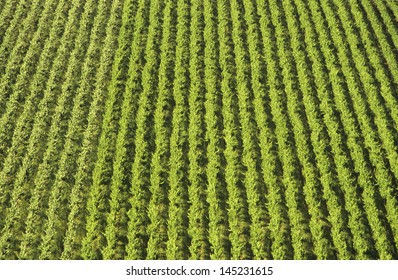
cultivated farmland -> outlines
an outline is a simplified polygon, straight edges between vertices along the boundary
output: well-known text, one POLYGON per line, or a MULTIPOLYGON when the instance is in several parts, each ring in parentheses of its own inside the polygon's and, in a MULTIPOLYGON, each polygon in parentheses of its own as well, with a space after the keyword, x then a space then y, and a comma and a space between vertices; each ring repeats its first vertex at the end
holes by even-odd
POLYGON ((0 259, 398 259, 398 2, 394 0, 48 0, 0 0, 0 259))

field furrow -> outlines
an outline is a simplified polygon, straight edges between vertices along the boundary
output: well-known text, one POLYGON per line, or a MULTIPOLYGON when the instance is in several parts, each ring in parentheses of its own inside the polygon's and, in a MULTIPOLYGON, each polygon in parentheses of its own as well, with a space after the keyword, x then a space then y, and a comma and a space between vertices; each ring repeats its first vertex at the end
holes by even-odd
POLYGON ((219 48, 220 44, 217 31, 217 4, 211 1, 204 1, 204 15, 205 25, 204 29, 205 51, 205 73, 206 89, 205 114, 207 149, 207 158, 208 160, 206 174, 208 182, 207 191, 208 193, 207 200, 209 207, 209 241, 211 245, 211 259, 229 259, 231 255, 231 243, 229 239, 229 227, 227 205, 227 199, 228 195, 226 187, 225 171, 223 167, 225 163, 225 155, 224 157, 225 143, 222 133, 223 129, 222 106, 222 100, 220 78, 221 80, 219 59, 220 53, 219 48))
MULTIPOLYGON (((117 49, 114 56, 112 69, 111 76, 111 80, 108 89, 104 88, 100 89, 108 91, 104 111, 101 135, 99 140, 95 165, 92 174, 91 182, 87 207, 88 212, 86 226, 86 235, 82 241, 82 257, 85 259, 102 259, 102 248, 106 245, 105 231, 107 220, 107 215, 110 210, 110 200, 111 188, 107 187, 111 183, 113 170, 113 160, 115 156, 117 132, 121 115, 121 108, 124 98, 123 98, 126 87, 125 84, 128 78, 129 63, 131 55, 131 46, 136 23, 136 14, 141 11, 145 4, 144 0, 140 2, 140 6, 132 0, 124 1, 122 23, 118 39, 117 49)), ((111 59, 104 55, 104 61, 111 59)), ((111 39, 114 36, 109 35, 111 39)))
POLYGON ((120 16, 122 5, 122 1, 114 1, 112 6, 109 20, 106 29, 106 35, 100 57, 98 71, 96 75, 95 87, 93 93, 93 99, 88 113, 86 130, 84 132, 81 151, 77 160, 77 171, 75 175, 75 181, 71 191, 69 202, 69 210, 68 223, 64 241, 64 248, 61 257, 63 259, 82 259, 82 241, 86 234, 85 228, 87 212, 80 210, 87 207, 87 194, 92 183, 91 179, 92 171, 94 167, 99 135, 101 134, 101 123, 105 102, 107 95, 107 89, 112 68, 112 61, 115 53, 114 51, 120 27, 120 16))
MULTIPOLYGON (((8 180, 1 180, 0 188, 12 190, 10 208, 14 209, 13 203, 23 203, 25 207, 17 207, 19 210, 10 210, 6 217, 5 225, 3 229, 3 233, 0 239, 0 247, 10 243, 17 247, 19 246, 24 230, 25 217, 27 213, 31 191, 26 182, 27 170, 23 168, 19 168, 22 163, 26 163, 26 161, 22 161, 29 137, 30 132, 35 120, 34 116, 37 109, 37 103, 40 98, 44 97, 39 95, 43 90, 42 86, 49 67, 49 60, 53 59, 53 55, 57 53, 50 50, 58 48, 59 35, 64 31, 62 27, 65 23, 63 17, 57 17, 54 21, 49 40, 47 40, 40 58, 39 72, 34 75, 31 87, 19 85, 14 91, 30 90, 31 94, 28 99, 19 118, 15 116, 12 117, 7 114, 2 117, 0 121, 3 127, 10 123, 6 121, 12 119, 17 120, 12 141, 3 139, 1 134, 0 138, 3 143, 11 142, 12 145, 8 151, 5 161, 5 168, 1 171, 0 177, 7 173, 8 180), (13 186, 8 185, 13 183, 13 186)), ((67 11, 70 7, 66 2, 60 1, 56 11, 67 11)), ((15 248, 7 248, 11 251, 19 251, 15 248)), ((26 80, 26 76, 24 78, 18 81, 26 80)))
POLYGON ((231 259, 251 259, 253 254, 250 242, 250 226, 251 222, 249 216, 247 196, 244 183, 245 177, 244 178, 245 167, 242 160, 242 153, 243 147, 241 125, 239 117, 239 110, 238 103, 236 73, 238 66, 235 61, 236 57, 233 41, 236 37, 237 33, 232 24, 230 4, 225 1, 219 1, 218 9, 219 23, 220 53, 220 62, 222 79, 221 83, 222 101, 223 127, 223 132, 225 139, 225 147, 224 154, 226 162, 225 167, 226 186, 228 194, 228 201, 227 199, 229 225, 230 231, 229 238, 231 242, 231 259))
POLYGON ((86 54, 82 60, 81 81, 77 86, 74 98, 70 101, 73 105, 70 118, 65 122, 68 122, 68 128, 64 136, 65 141, 61 150, 55 151, 59 154, 58 167, 52 175, 54 179, 49 200, 49 207, 47 212, 48 218, 44 226, 45 232, 41 246, 42 248, 40 258, 47 259, 60 258, 64 248, 63 243, 67 226, 67 220, 70 210, 68 206, 72 187, 75 182, 74 174, 75 174, 77 165, 74 153, 79 154, 82 148, 82 138, 84 129, 87 125, 87 119, 88 110, 92 101, 92 94, 95 85, 94 83, 99 61, 101 48, 104 40, 104 32, 106 24, 109 18, 109 6, 104 3, 97 7, 97 13, 93 22, 92 31, 86 54))
POLYGON ((151 162, 150 188, 151 196, 148 207, 148 216, 150 220, 148 227, 148 237, 149 235, 147 254, 148 259, 167 259, 167 242, 168 236, 167 231, 169 214, 168 212, 169 172, 170 144, 171 128, 169 125, 172 121, 172 114, 174 105, 173 92, 173 83, 175 64, 176 32, 176 6, 171 0, 166 3, 164 14, 164 24, 160 54, 159 79, 158 96, 154 114, 155 147, 151 162))
POLYGON ((292 52, 290 57, 297 63, 291 70, 291 79, 297 75, 300 90, 297 90, 297 95, 291 95, 295 110, 292 110, 291 117, 294 122, 293 126, 297 128, 297 143, 303 143, 298 145, 298 156, 303 164, 303 173, 306 182, 304 188, 305 197, 311 217, 310 224, 311 231, 314 239, 314 252, 319 259, 329 259, 335 257, 332 240, 330 233, 331 224, 328 220, 328 213, 325 202, 321 177, 321 172, 324 171, 319 165, 324 164, 316 160, 317 154, 324 153, 326 147, 320 147, 320 141, 327 137, 321 132, 324 128, 315 96, 314 83, 310 67, 311 63, 306 57, 306 49, 303 31, 298 20, 298 13, 291 1, 285 1, 286 6, 284 8, 286 15, 294 15, 292 16, 286 16, 289 33, 292 34, 291 41, 291 46, 292 52), (301 102, 300 111, 297 108, 301 102), (307 138, 302 137, 308 134, 307 138))
MULTIPOLYGON (((24 22, 24 18, 26 17, 27 13, 33 2, 32 0, 23 0, 19 2, 15 5, 15 1, 11 0, 6 3, 4 8, 0 15, 0 50, 3 50, 0 54, 0 61, 5 61, 8 59, 9 53, 12 49, 8 49, 10 45, 11 47, 17 38, 20 31, 20 24, 24 22), (9 52, 4 52, 6 50, 9 52)), ((1 66, 4 67, 4 65, 1 66)))
MULTIPOLYGON (((165 13, 165 1, 160 0, 151 2, 150 23, 148 33, 148 38, 145 53, 147 59, 142 74, 142 91, 139 92, 136 119, 136 128, 134 140, 134 147, 131 172, 131 189, 129 190, 130 196, 127 197, 129 202, 127 235, 128 244, 126 248, 127 259, 144 259, 151 253, 147 251, 148 247, 149 234, 147 225, 150 223, 149 212, 149 203, 152 194, 150 189, 151 179, 151 159, 155 148, 154 115, 155 113, 156 101, 159 97, 159 83, 160 51, 163 35, 162 24, 169 15, 165 13)), ((168 7, 170 13, 170 2, 168 7)))
POLYGON ((81 19, 80 17, 84 7, 80 1, 75 1, 73 6, 69 12, 68 21, 65 27, 65 31, 62 37, 59 49, 50 69, 47 83, 43 83, 44 90, 44 94, 38 106, 39 110, 36 113, 36 118, 41 121, 35 121, 29 138, 27 151, 22 161, 22 165, 18 172, 18 178, 24 178, 19 182, 28 185, 33 185, 26 221, 26 229, 21 241, 21 253, 20 258, 38 258, 38 246, 41 241, 41 236, 45 219, 45 212, 48 205, 48 197, 50 190, 46 187, 46 183, 49 178, 46 172, 48 165, 42 164, 42 160, 48 163, 52 157, 51 153, 46 153, 47 141, 57 134, 58 129, 62 129, 59 125, 58 121, 62 120, 63 110, 68 110, 64 103, 68 100, 67 96, 61 94, 61 84, 67 77, 65 74, 70 56, 70 49, 74 49, 75 40, 79 38, 76 29, 80 26, 79 21, 84 19, 84 14, 81 19), (28 250, 31 246, 35 247, 35 250, 28 250), (58 101, 62 106, 57 106, 58 101))
MULTIPOLYGON (((288 259, 391 260, 398 258, 398 4, 395 0, 110 0, 0 0, 0 259, 125 260, 241 260, 288 259)), ((224 267, 224 275, 234 276, 236 267, 224 267)), ((242 273, 249 273, 251 268, 242 266, 242 273)))
MULTIPOLYGON (((32 49, 30 44, 33 37, 37 32, 36 28, 43 15, 43 11, 46 0, 35 0, 24 19, 14 17, 15 21, 22 25, 21 27, 16 23, 8 28, 6 32, 11 31, 5 35, 5 39, 3 43, 0 47, 0 113, 1 117, 6 112, 6 108, 10 107, 9 101, 13 102, 12 89, 19 76, 21 64, 22 64, 26 55, 27 51, 32 49)), ((47 9, 47 16, 53 16, 53 13, 49 13, 47 9)), ((47 25, 46 19, 40 23, 47 25)), ((57 1, 50 1, 51 4, 57 1)))
POLYGON ((372 11, 378 17, 381 22, 382 20, 381 26, 375 26, 374 29, 382 27, 385 31, 382 32, 385 34, 375 34, 379 36, 385 35, 388 39, 389 37, 390 42, 393 46, 392 50, 397 56, 398 40, 398 26, 394 22, 394 16, 391 11, 386 4, 382 1, 372 1, 370 5, 368 1, 364 2, 365 7, 372 7, 371 13, 372 11))
POLYGON ((342 130, 342 124, 334 104, 333 97, 333 89, 331 83, 332 76, 328 77, 328 69, 325 60, 329 50, 324 48, 325 45, 316 40, 318 36, 323 40, 326 40, 328 35, 323 28, 316 30, 315 26, 322 27, 322 22, 320 19, 321 14, 312 10, 314 6, 309 7, 304 1, 300 0, 295 2, 301 23, 302 23, 307 52, 312 64, 312 73, 308 67, 306 75, 303 80, 303 83, 308 83, 308 92, 302 96, 308 111, 308 121, 311 128, 312 126, 312 141, 320 172, 320 179, 329 216, 328 219, 331 225, 331 234, 338 259, 347 259, 352 258, 352 237, 347 222, 347 213, 344 207, 344 199, 341 195, 340 183, 338 181, 338 175, 337 164, 334 160, 333 156, 333 152, 340 152, 337 148, 341 140, 337 132, 342 130))
POLYGON ((246 32, 247 26, 244 19, 243 9, 244 7, 242 1, 232 1, 231 6, 234 45, 237 83, 238 106, 240 121, 242 128, 242 142, 243 146, 242 155, 242 160, 245 170, 244 178, 245 194, 243 195, 248 201, 248 212, 251 221, 250 230, 250 242, 253 253, 253 257, 257 259, 262 259, 270 254, 270 238, 268 228, 269 218, 267 213, 264 195, 265 191, 263 177, 261 170, 261 156, 258 137, 259 132, 255 118, 254 101, 254 96, 251 81, 251 70, 250 66, 251 62, 247 42, 248 36, 246 32))
MULTIPOLYGON (((134 149, 135 121, 138 103, 137 101, 142 89, 141 83, 142 71, 145 62, 143 58, 144 54, 147 37, 146 33, 148 28, 149 12, 154 10, 148 5, 149 1, 144 0, 139 3, 136 18, 133 39, 131 43, 131 50, 128 69, 128 76, 124 89, 121 84, 117 83, 112 91, 115 95, 115 102, 118 98, 123 99, 123 103, 115 105, 115 116, 121 106, 120 121, 116 124, 117 119, 107 125, 103 125, 105 130, 109 124, 109 131, 116 139, 116 147, 113 162, 111 158, 103 162, 101 167, 104 170, 103 177, 110 189, 110 195, 109 210, 106 215, 105 237, 106 241, 106 246, 102 248, 103 259, 123 259, 126 253, 127 229, 128 218, 127 213, 129 206, 128 198, 124 196, 130 193, 131 183, 131 159, 134 149), (110 182, 106 181, 111 173, 111 178, 110 182), (112 169, 107 170, 112 162, 112 169)), ((125 78, 118 69, 119 77, 115 82, 125 78)), ((112 143, 105 147, 111 151, 112 143)))
POLYGON ((186 153, 188 145, 188 112, 186 108, 188 101, 187 93, 189 89, 189 44, 190 40, 189 31, 190 9, 188 0, 179 0, 177 3, 177 27, 175 57, 175 66, 174 73, 175 77, 173 85, 173 93, 174 107, 171 118, 171 127, 170 144, 169 175, 168 180, 169 184, 168 203, 168 222, 166 250, 166 255, 167 259, 188 259, 190 238, 188 234, 188 217, 186 214, 189 208, 188 197, 188 157, 186 153))
MULTIPOLYGON (((42 83, 38 84, 43 77, 42 75, 48 75, 48 65, 53 58, 54 52, 51 48, 57 50, 59 37, 63 33, 64 18, 59 15, 51 25, 52 10, 57 3, 55 2, 47 2, 51 5, 46 6, 45 11, 45 15, 40 23, 39 28, 34 36, 20 70, 16 83, 10 87, 4 88, 5 92, 9 91, 10 96, 4 113, 0 118, 0 158, 8 162, 0 161, 0 168, 4 163, 5 167, 1 172, 9 174, 11 180, 5 180, 1 182, 4 183, 12 182, 15 174, 20 164, 20 160, 24 154, 26 146, 25 143, 31 131, 32 124, 35 120, 34 113, 39 101, 42 97, 42 83), (50 38, 47 38, 50 27, 51 31, 50 38), (41 64, 37 64, 39 59, 41 64), (44 46, 44 51, 41 50, 44 46), (46 22, 50 20, 50 23, 46 22)), ((64 2, 60 2, 56 9, 60 12, 68 10, 68 5, 64 2)))
POLYGON ((190 53, 189 70, 190 84, 188 102, 188 107, 184 109, 189 111, 188 118, 189 122, 188 127, 188 159, 189 163, 188 178, 188 199, 190 202, 188 213, 188 233, 191 237, 191 241, 189 249, 191 259, 208 259, 210 256, 210 246, 208 236, 208 229, 209 225, 208 214, 208 207, 206 191, 207 180, 205 167, 207 162, 206 152, 205 131, 205 108, 204 57, 204 8, 203 1, 197 0, 191 2, 190 42, 190 53))
POLYGON ((18 22, 18 20, 15 20, 14 17, 21 16, 22 9, 24 8, 25 3, 28 7, 30 2, 28 1, 21 1, 17 4, 12 0, 2 1, 2 3, 0 15, 0 45, 2 44, 5 38, 5 34, 7 34, 8 26, 9 28, 10 24, 14 24, 18 22))

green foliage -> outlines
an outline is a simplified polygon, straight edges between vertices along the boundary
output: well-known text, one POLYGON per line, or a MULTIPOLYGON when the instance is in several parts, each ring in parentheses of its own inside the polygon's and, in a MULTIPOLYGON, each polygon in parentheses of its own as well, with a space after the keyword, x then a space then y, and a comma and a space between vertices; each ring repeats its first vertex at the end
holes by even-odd
POLYGON ((169 182, 168 207, 169 205, 167 236, 168 234, 166 255, 167 259, 188 259, 189 253, 188 248, 190 239, 188 233, 188 217, 187 215, 189 206, 188 195, 188 157, 186 153, 188 142, 188 110, 186 110, 188 102, 188 98, 187 94, 189 86, 189 58, 190 54, 189 47, 189 16, 190 12, 188 0, 179 0, 177 4, 177 25, 176 44, 175 81, 173 85, 173 92, 174 108, 171 121, 172 131, 170 137, 169 182))
MULTIPOLYGON (((47 214, 48 219, 44 226, 45 232, 42 238, 40 259, 49 259, 60 258, 63 250, 63 241, 67 227, 67 220, 70 210, 68 207, 71 188, 74 183, 74 175, 76 171, 76 158, 75 153, 78 155, 81 149, 81 140, 83 131, 85 118, 83 116, 86 114, 91 102, 91 94, 94 86, 93 82, 95 75, 103 38, 102 33, 107 21, 109 13, 109 6, 104 3, 98 6, 94 20, 92 23, 87 19, 81 23, 83 26, 92 24, 92 28, 82 29, 87 32, 92 29, 91 38, 81 39, 81 42, 87 42, 87 51, 85 59, 79 59, 81 53, 77 53, 80 49, 76 49, 76 55, 71 58, 76 60, 74 67, 81 67, 81 79, 80 84, 77 83, 73 67, 69 69, 69 76, 63 85, 62 95, 75 94, 70 102, 74 104, 70 113, 70 117, 67 121, 67 129, 64 135, 65 140, 63 146, 58 146, 57 138, 53 138, 51 144, 53 149, 51 156, 58 159, 55 163, 58 168, 44 175, 49 175, 54 178, 51 184, 51 191, 49 199, 47 214)), ((58 123, 53 123, 55 127, 58 123)), ((83 44, 78 47, 84 47, 83 44)))
MULTIPOLYGON (((107 187, 110 183, 112 179, 112 171, 117 131, 121 113, 121 106, 125 89, 125 84, 128 77, 129 62, 131 50, 131 40, 133 36, 135 21, 135 16, 137 12, 138 6, 134 1, 124 1, 122 24, 118 40, 118 47, 114 56, 111 76, 111 80, 108 87, 108 95, 106 100, 103 119, 101 136, 99 140, 96 161, 93 155, 92 160, 96 162, 92 172, 92 181, 87 206, 88 213, 86 225, 86 229, 87 233, 82 242, 82 255, 84 259, 102 259, 102 250, 106 243, 104 232, 106 227, 106 216, 110 208, 110 196, 111 190, 107 187)), ((113 25, 109 25, 108 38, 109 48, 103 58, 104 62, 110 63, 113 59, 108 55, 112 54, 112 49, 114 37, 113 32, 113 25)), ((110 74, 108 68, 104 68, 102 72, 102 78, 98 86, 98 90, 102 91, 106 90, 107 81, 106 76, 110 74)), ((114 18, 117 19, 117 12, 114 18)), ((86 176, 83 172, 81 176, 86 176)), ((87 142, 89 147, 90 141, 87 142)))
POLYGON ((396 259, 398 255, 398 74, 398 5, 396 1, 346 0, 264 0, 138 0, 88 1, 71 0, 0 0, 0 259, 396 259))
POLYGON ((207 153, 208 163, 206 169, 208 195, 207 200, 209 207, 209 241, 211 245, 211 259, 229 259, 231 255, 231 243, 229 239, 229 227, 227 207, 227 192, 225 180, 225 169, 224 171, 225 158, 223 153, 225 149, 222 132, 223 123, 222 114, 222 102, 221 85, 220 81, 221 77, 219 58, 219 45, 217 29, 217 3, 213 1, 204 1, 204 15, 205 25, 204 29, 205 51, 205 69, 206 95, 205 108, 206 112, 205 117, 206 127, 207 153))
MULTIPOLYGON (((38 30, 34 36, 22 66, 21 65, 22 73, 18 78, 14 90, 14 94, 18 95, 26 91, 31 93, 23 107, 23 111, 19 118, 17 116, 18 107, 14 112, 11 109, 18 106, 13 106, 7 107, 7 111, 1 118, 2 127, 12 126, 8 120, 17 119, 12 145, 8 152, 6 163, 7 168, 4 168, 2 172, 6 172, 8 177, 15 180, 2 180, 1 188, 9 189, 12 187, 6 183, 13 182, 13 188, 9 210, 8 218, 3 229, 4 233, 0 242, 0 250, 3 251, 3 246, 7 246, 8 250, 15 251, 10 254, 18 254, 18 249, 15 248, 20 244, 24 230, 25 225, 24 223, 27 212, 31 190, 25 181, 29 175, 26 168, 28 160, 22 157, 25 146, 23 144, 29 137, 35 119, 34 114, 39 99, 44 99, 41 95, 46 80, 46 76, 52 67, 48 67, 56 53, 52 50, 58 48, 60 37, 64 31, 63 27, 67 19, 62 16, 64 11, 66 11, 70 8, 69 3, 62 1, 58 3, 55 14, 53 13, 54 5, 57 3, 48 1, 42 16, 38 30), (33 68, 35 64, 35 57, 40 58, 38 67, 32 79, 31 87, 25 86, 23 81, 29 81, 29 67, 33 68), (40 57, 35 52, 44 47, 40 57), (21 163, 23 158, 23 169, 18 168, 21 163), (52 15, 55 15, 54 21, 50 24, 52 15), (24 207, 15 207, 15 203, 24 207), (14 244, 14 248, 10 248, 9 244, 14 244), (49 36, 46 40, 47 31, 49 31, 49 36)), ((4 138, 4 134, 0 133, 1 142, 7 142, 4 138)), ((32 153, 32 148, 27 150, 32 153)), ((11 98, 9 104, 13 103, 11 98)), ((34 131, 33 137, 37 131, 34 131)))
MULTIPOLYGON (((110 201, 110 209, 107 214, 106 221, 105 235, 107 243, 102 249, 103 258, 108 259, 125 259, 128 222, 128 218, 127 213, 129 209, 129 203, 126 197, 129 197, 131 185, 131 175, 132 155, 134 151, 135 119, 138 105, 137 99, 142 88, 141 84, 142 70, 145 62, 143 58, 147 39, 147 32, 149 16, 149 1, 145 0, 140 2, 136 15, 135 26, 131 50, 129 62, 128 72, 123 68, 118 71, 115 87, 115 98, 123 98, 118 96, 122 92, 124 75, 128 74, 128 78, 124 90, 124 95, 118 131, 116 124, 112 123, 109 125, 112 133, 112 138, 117 131, 116 147, 113 164, 113 171, 110 184, 104 181, 111 188, 110 201)), ((105 161, 103 167, 105 171, 111 160, 105 161)))
MULTIPOLYGON (((160 61, 160 46, 163 41, 162 25, 166 17, 164 8, 165 2, 161 0, 156 1, 151 1, 151 6, 150 10, 148 36, 145 52, 147 60, 142 72, 142 92, 140 92, 136 120, 136 132, 134 141, 135 145, 134 155, 131 173, 130 208, 128 212, 129 219, 127 237, 129 241, 126 250, 128 259, 143 259, 150 255, 156 259, 156 250, 149 247, 149 235, 150 213, 149 206, 151 187, 151 159, 155 149, 154 120, 154 111, 156 107, 156 100, 161 99, 159 96, 160 79, 159 75, 160 61)), ((165 235, 165 228, 157 228, 160 235, 165 235)), ((160 204, 155 206, 160 208, 164 211, 165 206, 160 204)), ((160 254, 164 253, 160 247, 160 254)))
POLYGON ((191 16, 190 29, 191 33, 190 42, 190 58, 189 65, 190 83, 188 103, 189 112, 188 137, 189 146, 188 155, 189 164, 188 177, 188 197, 190 204, 188 215, 189 222, 188 229, 188 233, 191 237, 191 243, 189 249, 191 259, 208 259, 210 255, 210 246, 208 238, 208 205, 206 199, 206 173, 205 166, 207 161, 206 154, 204 119, 205 108, 204 107, 205 94, 204 73, 204 39, 203 35, 204 21, 203 10, 204 12, 203 1, 199 0, 193 0, 191 3, 191 16))

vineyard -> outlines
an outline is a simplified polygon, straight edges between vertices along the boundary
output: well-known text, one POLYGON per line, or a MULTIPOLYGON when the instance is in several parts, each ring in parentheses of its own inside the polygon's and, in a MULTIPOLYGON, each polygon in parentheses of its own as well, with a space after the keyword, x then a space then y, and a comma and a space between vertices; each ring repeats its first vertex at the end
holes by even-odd
POLYGON ((0 0, 0 259, 398 259, 398 2, 394 0, 20 0, 0 0))

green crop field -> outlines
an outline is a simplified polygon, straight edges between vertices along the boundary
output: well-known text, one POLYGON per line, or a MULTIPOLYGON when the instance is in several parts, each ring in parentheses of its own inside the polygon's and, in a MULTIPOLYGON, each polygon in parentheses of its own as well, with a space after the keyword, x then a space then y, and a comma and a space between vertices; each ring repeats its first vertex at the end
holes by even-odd
POLYGON ((26 0, 0 0, 0 259, 398 259, 398 0, 26 0))

